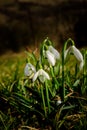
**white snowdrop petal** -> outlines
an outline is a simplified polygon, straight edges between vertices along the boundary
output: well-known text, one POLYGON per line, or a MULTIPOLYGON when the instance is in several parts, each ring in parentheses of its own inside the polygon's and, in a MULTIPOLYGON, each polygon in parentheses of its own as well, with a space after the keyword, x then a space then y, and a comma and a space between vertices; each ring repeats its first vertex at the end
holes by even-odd
POLYGON ((41 71, 43 76, 47 79, 49 80, 50 78, 48 74, 48 73, 41 69, 40 71, 41 71))
POLYGON ((36 72, 36 70, 34 66, 30 63, 29 64, 29 65, 32 71, 35 72, 36 72))
POLYGON ((31 74, 36 72, 36 70, 34 66, 30 63, 27 63, 24 69, 24 72, 25 76, 30 76, 31 74))
POLYGON ((28 75, 28 66, 27 63, 24 69, 24 74, 27 75, 28 75))
POLYGON ((61 100, 57 100, 56 103, 57 106, 61 104, 63 102, 61 100))
POLYGON ((79 69, 82 70, 84 65, 84 61, 82 61, 81 63, 80 61, 79 69))
POLYGON ((39 72, 38 71, 34 74, 33 78, 33 82, 38 78, 39 72))
POLYGON ((68 55, 68 54, 72 54, 70 53, 74 54, 74 55, 79 63, 79 69, 81 70, 82 69, 84 65, 84 61, 83 56, 79 50, 80 49, 78 49, 73 45, 74 46, 70 46, 66 51, 65 49, 64 56, 64 61, 68 55))
POLYGON ((33 78, 33 82, 39 77, 42 83, 43 81, 44 83, 45 79, 48 79, 49 81, 50 78, 48 74, 49 73, 46 73, 43 69, 39 69, 41 70, 38 70, 35 74, 33 78))
POLYGON ((46 78, 45 77, 41 75, 42 76, 39 76, 40 81, 43 83, 44 83, 46 78))
POLYGON ((29 68, 28 63, 27 63, 24 69, 24 72, 25 76, 29 76, 31 73, 29 70, 29 68))
POLYGON ((46 56, 48 60, 49 64, 51 64, 53 67, 55 65, 56 61, 54 56, 48 49, 46 52, 46 56))
POLYGON ((44 83, 46 79, 50 80, 50 78, 48 74, 49 73, 47 73, 42 69, 41 68, 39 78, 42 83, 44 83))
POLYGON ((48 50, 52 53, 53 53, 56 59, 60 59, 60 54, 53 46, 49 46, 48 50))
POLYGON ((83 61, 83 57, 80 51, 73 45, 72 47, 73 51, 72 49, 73 53, 79 62, 82 62, 83 61))

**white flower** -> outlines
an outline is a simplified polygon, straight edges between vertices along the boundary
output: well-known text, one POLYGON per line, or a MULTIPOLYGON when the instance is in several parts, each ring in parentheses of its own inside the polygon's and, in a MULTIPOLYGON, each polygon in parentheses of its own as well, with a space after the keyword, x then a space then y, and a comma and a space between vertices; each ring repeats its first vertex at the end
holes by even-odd
POLYGON ((24 69, 24 72, 25 76, 30 76, 36 72, 36 70, 34 66, 30 63, 27 63, 24 69))
POLYGON ((71 49, 71 51, 80 63, 81 62, 83 61, 83 57, 80 51, 73 45, 71 49))
POLYGON ((82 70, 84 65, 84 61, 80 62, 79 68, 81 69, 79 70, 82 70))
POLYGON ((81 71, 82 67, 83 69, 84 63, 83 57, 80 51, 73 45, 71 49, 71 51, 79 62, 80 64, 79 68, 81 71))
POLYGON ((73 45, 74 46, 70 46, 64 53, 64 59, 66 59, 67 55, 73 53, 71 54, 75 54, 74 55, 80 64, 79 67, 81 71, 82 67, 83 69, 84 63, 83 57, 80 51, 73 45))
POLYGON ((50 45, 48 49, 50 52, 54 54, 55 59, 60 60, 60 54, 54 47, 50 45))
POLYGON ((33 79, 33 83, 38 77, 42 83, 47 79, 50 80, 50 78, 47 72, 46 72, 42 69, 40 69, 34 74, 33 79))
POLYGON ((61 104, 63 102, 61 100, 57 100, 56 103, 57 106, 61 104))
POLYGON ((46 52, 46 56, 48 60, 49 64, 52 64, 50 65, 54 66, 56 62, 54 54, 52 53, 48 50, 46 52))

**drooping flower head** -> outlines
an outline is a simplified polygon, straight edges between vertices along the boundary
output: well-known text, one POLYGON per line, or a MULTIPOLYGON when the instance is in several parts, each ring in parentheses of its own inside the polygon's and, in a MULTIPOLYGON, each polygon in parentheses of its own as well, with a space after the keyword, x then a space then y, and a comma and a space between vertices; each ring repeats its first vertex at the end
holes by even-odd
POLYGON ((54 47, 50 45, 48 48, 48 50, 46 50, 46 56, 48 60, 49 64, 52 64, 50 65, 55 66, 56 62, 56 60, 60 60, 60 54, 54 47))
POLYGON ((48 48, 49 51, 54 55, 55 59, 60 60, 60 54, 54 47, 50 45, 48 48))
POLYGON ((69 47, 64 53, 64 59, 66 59, 67 55, 73 53, 71 54, 75 54, 74 55, 79 63, 80 63, 79 68, 81 71, 84 65, 84 63, 83 56, 79 50, 80 49, 78 49, 73 45, 69 47))
POLYGON ((24 69, 24 72, 25 76, 29 76, 29 77, 35 73, 36 71, 35 67, 30 63, 27 63, 24 69))
POLYGON ((50 78, 47 72, 46 72, 42 69, 40 69, 34 74, 33 79, 33 83, 38 77, 42 83, 44 83, 46 79, 50 80, 50 78))
POLYGON ((50 65, 54 66, 56 62, 54 55, 48 50, 46 52, 46 56, 50 65))
POLYGON ((72 46, 72 51, 77 60, 78 60, 80 64, 79 67, 81 71, 84 65, 83 55, 81 53, 75 46, 72 46))

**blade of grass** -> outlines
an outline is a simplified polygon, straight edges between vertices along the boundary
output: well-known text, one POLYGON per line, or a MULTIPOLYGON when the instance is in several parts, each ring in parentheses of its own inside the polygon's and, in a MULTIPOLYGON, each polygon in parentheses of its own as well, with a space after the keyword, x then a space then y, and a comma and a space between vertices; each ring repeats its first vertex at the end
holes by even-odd
POLYGON ((48 111, 50 114, 51 109, 50 111, 50 104, 49 93, 48 88, 47 79, 45 82, 46 92, 46 96, 48 107, 48 111))
POLYGON ((44 110, 45 117, 47 117, 46 107, 44 95, 43 89, 43 85, 41 85, 41 91, 42 99, 44 110))
MULTIPOLYGON (((4 120, 1 114, 0 115, 0 119, 3 125, 5 130, 7 130, 7 128, 5 124, 4 120)), ((1 113, 1 112, 0 111, 0 113, 1 113)))

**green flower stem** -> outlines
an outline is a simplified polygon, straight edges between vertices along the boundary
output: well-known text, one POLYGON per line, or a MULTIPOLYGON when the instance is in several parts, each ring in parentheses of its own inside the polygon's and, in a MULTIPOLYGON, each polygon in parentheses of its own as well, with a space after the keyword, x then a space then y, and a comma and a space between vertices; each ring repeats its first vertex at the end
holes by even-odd
POLYGON ((48 108, 48 112, 50 113, 50 102, 48 90, 48 84, 46 79, 45 83, 46 91, 46 95, 48 108))
POLYGON ((42 43, 40 49, 40 53, 41 63, 43 67, 44 61, 44 43, 42 43))
POLYGON ((52 45, 52 43, 48 38, 48 36, 42 43, 40 49, 41 62, 42 66, 44 66, 44 51, 49 47, 47 46, 52 45))
POLYGON ((70 38, 65 42, 62 52, 62 97, 61 98, 63 102, 65 99, 65 93, 64 80, 64 53, 67 48, 67 45, 71 43, 73 46, 75 44, 73 40, 70 38))
POLYGON ((50 64, 50 71, 53 79, 56 85, 54 85, 58 87, 55 89, 59 89, 59 84, 55 76, 53 69, 53 68, 50 64))
POLYGON ((62 56, 62 97, 61 98, 63 102, 65 98, 65 93, 64 80, 64 51, 63 49, 62 56))
POLYGON ((45 117, 47 117, 46 107, 44 95, 43 88, 45 86, 41 85, 41 91, 42 99, 44 110, 45 117))
POLYGON ((67 45, 70 44, 75 45, 74 41, 70 38, 65 42, 63 50, 65 51, 67 49, 67 45))

